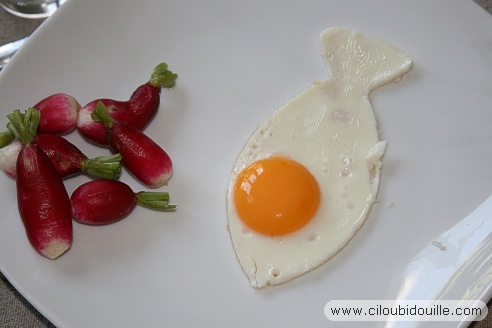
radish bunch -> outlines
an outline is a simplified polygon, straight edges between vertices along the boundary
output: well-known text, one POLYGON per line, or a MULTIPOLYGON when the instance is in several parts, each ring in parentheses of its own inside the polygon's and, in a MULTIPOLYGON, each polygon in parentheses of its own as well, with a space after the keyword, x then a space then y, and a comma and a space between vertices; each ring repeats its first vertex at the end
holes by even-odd
POLYGON ((58 93, 45 98, 23 113, 17 109, 7 116, 10 121, 7 125, 8 130, 0 133, 0 169, 16 181, 19 212, 29 241, 38 252, 49 259, 55 259, 68 250, 72 243, 72 218, 78 222, 93 225, 108 224, 119 220, 130 214, 137 205, 160 211, 174 210, 177 205, 170 205, 168 192, 135 192, 125 183, 118 181, 123 164, 145 186, 156 188, 166 184, 172 175, 172 161, 168 154, 155 142, 142 132, 156 114, 160 103, 160 92, 162 87, 170 88, 174 86, 177 75, 168 70, 167 64, 161 63, 155 67, 150 79, 135 90, 128 101, 118 101, 110 99, 97 99, 82 107, 76 99, 68 94, 58 93), (90 159, 75 145, 62 136, 76 130, 87 140, 99 146, 110 147, 114 154, 90 159), (78 187, 70 198, 65 188, 63 180, 81 172, 95 179, 78 187))

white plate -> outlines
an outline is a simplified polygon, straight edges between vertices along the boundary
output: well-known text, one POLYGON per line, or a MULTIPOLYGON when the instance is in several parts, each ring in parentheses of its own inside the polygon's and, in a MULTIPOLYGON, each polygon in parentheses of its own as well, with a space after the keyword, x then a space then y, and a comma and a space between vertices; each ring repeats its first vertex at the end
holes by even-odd
MULTIPOLYGON (((179 76, 175 89, 163 91, 160 112, 146 132, 172 154, 176 172, 166 188, 179 208, 175 213, 159 213, 139 208, 127 219, 106 227, 74 226, 74 244, 68 253, 53 262, 38 255, 27 242, 17 210, 14 182, 2 174, 0 178, 0 268, 15 287, 45 316, 59 327, 266 326, 325 326, 330 323, 323 313, 324 304, 333 299, 373 299, 438 298, 446 290, 448 298, 490 299, 492 260, 478 251, 491 252, 491 210, 468 222, 463 220, 492 194, 492 18, 474 2, 462 0, 418 1, 236 1, 69 1, 34 34, 0 76, 1 125, 6 125, 5 114, 16 108, 25 109, 51 93, 67 92, 84 104, 100 96, 125 100, 138 85, 146 81, 155 64, 165 60, 179 76), (416 67, 400 82, 375 91, 371 97, 385 139, 389 141, 382 176, 379 198, 362 229, 340 253, 320 268, 285 285, 259 291, 251 288, 236 259, 226 228, 225 194, 232 166, 239 151, 258 123, 315 80, 325 78, 328 74, 320 56, 319 33, 331 25, 353 28, 390 42, 413 57, 416 67), (447 231, 459 223, 473 229, 458 236, 455 245, 447 231)), ((68 136, 90 157, 110 152, 85 143, 76 132, 68 136)), ((82 176, 66 181, 70 193, 89 178, 82 176)), ((145 189, 125 172, 121 178, 137 190, 145 189)))

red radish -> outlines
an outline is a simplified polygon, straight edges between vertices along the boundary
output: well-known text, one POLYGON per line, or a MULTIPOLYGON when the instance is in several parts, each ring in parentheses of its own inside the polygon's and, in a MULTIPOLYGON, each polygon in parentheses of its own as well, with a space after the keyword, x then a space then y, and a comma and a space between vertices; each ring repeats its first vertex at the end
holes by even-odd
MULTIPOLYGON (((64 93, 58 93, 49 96, 43 99, 36 104, 34 108, 42 113, 40 121, 38 125, 38 133, 62 134, 66 134, 72 131, 76 128, 80 105, 74 97, 64 93)), ((14 136, 10 130, 4 132, 0 132, 0 149, 13 142, 14 136)))
MULTIPOLYGON (((48 156, 54 165, 58 173, 62 178, 66 178, 76 174, 83 173, 96 178, 113 179, 118 179, 121 172, 121 155, 117 154, 108 156, 101 156, 90 159, 79 149, 73 144, 61 136, 52 134, 37 134, 35 138, 35 142, 48 156)), ((9 177, 16 179, 16 163, 18 154, 21 148, 20 141, 15 141, 9 145, 0 149, 0 169, 4 171, 9 177)))
POLYGON ((143 192, 134 193, 130 186, 120 181, 110 180, 93 180, 78 187, 73 193, 71 197, 72 211, 73 219, 81 223, 93 225, 100 225, 112 223, 126 217, 138 205, 152 209, 163 210, 171 210, 177 207, 174 205, 169 205, 169 194, 166 192, 143 192))
POLYGON ((169 65, 162 63, 155 67, 150 79, 148 82, 138 87, 133 93, 128 101, 118 101, 110 99, 97 99, 90 102, 80 109, 77 126, 82 136, 96 144, 104 146, 108 146, 105 129, 103 125, 93 120, 91 116, 92 112, 99 102, 102 102, 107 108, 112 118, 118 121, 126 123, 142 131, 156 114, 160 103, 160 93, 162 87, 170 88, 174 86, 177 75, 167 69, 169 65))
POLYGON ((90 159, 78 148, 73 144, 61 136, 52 134, 38 134, 36 137, 36 142, 42 150, 46 153, 53 163, 59 174, 64 178, 80 173, 85 173, 93 177, 107 179, 118 179, 121 171, 121 155, 117 154, 109 156, 100 156, 90 159))
POLYGON ((22 142, 22 147, 18 156, 16 168, 17 174, 16 184, 17 188, 17 197, 19 213, 24 225, 27 237, 33 247, 41 254, 50 259, 55 259, 69 249, 72 243, 72 224, 70 199, 62 180, 51 161, 48 157, 35 142, 35 137, 40 115, 39 111, 29 108, 23 115, 18 109, 6 116, 11 120, 7 127, 22 142))
POLYGON ((22 147, 22 145, 20 141, 17 140, 0 149, 0 169, 8 176, 13 179, 17 178, 16 177, 16 166, 18 155, 22 147))
POLYGON ((43 99, 33 106, 33 108, 41 112, 41 118, 38 127, 38 133, 62 134, 66 134, 74 130, 77 125, 78 114, 81 106, 75 98, 65 93, 58 93, 49 96, 43 99))
POLYGON ((139 180, 144 184, 150 187, 158 187, 166 184, 172 174, 172 161, 168 154, 156 143, 150 138, 138 129, 123 122, 119 122, 113 119, 102 102, 99 102, 92 114, 94 120, 102 122, 107 130, 107 136, 109 144, 113 152, 121 154, 123 163, 130 172, 139 180))

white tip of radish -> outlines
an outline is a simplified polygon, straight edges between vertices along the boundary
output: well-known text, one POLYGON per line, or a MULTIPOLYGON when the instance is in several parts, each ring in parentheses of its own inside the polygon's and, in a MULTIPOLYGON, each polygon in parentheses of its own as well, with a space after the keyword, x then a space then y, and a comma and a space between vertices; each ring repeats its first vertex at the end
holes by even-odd
POLYGON ((69 249, 71 245, 66 240, 62 239, 55 239, 51 241, 50 242, 47 246, 40 250, 40 253, 44 256, 50 259, 55 259, 60 256, 64 253, 69 249))
POLYGON ((16 164, 18 155, 22 147, 20 141, 16 140, 10 144, 0 149, 0 168, 5 174, 14 179, 16 178, 16 164))
POLYGON ((149 186, 150 187, 159 187, 167 184, 170 179, 172 175, 172 170, 168 171, 170 172, 161 175, 154 180, 152 182, 149 186))

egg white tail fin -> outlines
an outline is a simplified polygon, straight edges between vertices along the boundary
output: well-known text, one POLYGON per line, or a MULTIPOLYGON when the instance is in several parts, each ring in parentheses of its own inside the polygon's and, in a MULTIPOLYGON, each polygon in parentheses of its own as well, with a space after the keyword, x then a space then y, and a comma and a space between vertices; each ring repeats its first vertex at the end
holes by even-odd
POLYGON ((336 27, 327 29, 321 33, 321 47, 324 60, 333 77, 338 79, 346 84, 369 92, 391 82, 399 79, 411 69, 413 65, 410 57, 396 48, 392 45, 386 42, 356 31, 343 28, 336 27))

